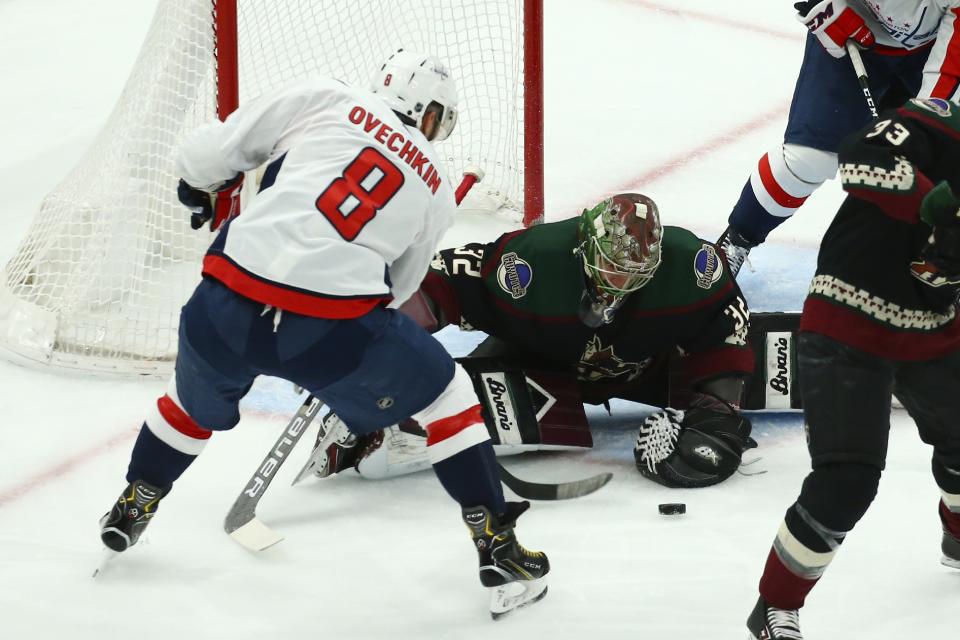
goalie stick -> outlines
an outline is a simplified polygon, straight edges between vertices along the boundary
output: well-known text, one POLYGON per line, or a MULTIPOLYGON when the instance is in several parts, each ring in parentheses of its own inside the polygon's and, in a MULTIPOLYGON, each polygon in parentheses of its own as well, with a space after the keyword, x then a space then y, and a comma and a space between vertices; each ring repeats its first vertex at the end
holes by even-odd
POLYGON ((498 463, 501 479, 503 483, 519 497, 532 500, 562 500, 579 498, 595 492, 607 484, 613 477, 612 473, 606 472, 583 479, 558 483, 536 483, 520 479, 510 473, 502 464, 498 463))

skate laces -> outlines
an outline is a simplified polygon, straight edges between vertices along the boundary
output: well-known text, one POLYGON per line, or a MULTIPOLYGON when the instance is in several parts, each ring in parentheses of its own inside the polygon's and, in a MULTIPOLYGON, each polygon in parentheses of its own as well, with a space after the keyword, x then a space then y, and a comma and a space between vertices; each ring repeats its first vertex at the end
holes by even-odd
POLYGON ((680 423, 685 415, 683 411, 668 408, 645 419, 640 426, 635 449, 638 453, 641 462, 645 464, 650 472, 655 473, 655 465, 664 460, 674 452, 680 429, 680 423))
POLYGON ((797 610, 788 610, 771 607, 768 607, 767 614, 767 621, 771 631, 776 633, 775 638, 783 638, 789 640, 803 640, 799 627, 799 619, 797 610))

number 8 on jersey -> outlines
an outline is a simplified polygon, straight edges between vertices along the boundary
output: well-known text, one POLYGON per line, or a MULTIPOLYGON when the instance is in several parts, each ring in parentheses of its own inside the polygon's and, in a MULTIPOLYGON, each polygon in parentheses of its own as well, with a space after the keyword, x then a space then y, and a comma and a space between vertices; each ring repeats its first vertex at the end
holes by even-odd
POLYGON ((404 184, 404 176, 400 169, 374 147, 366 147, 347 166, 340 177, 334 179, 316 200, 316 207, 323 214, 346 241, 353 241, 360 232, 397 193, 404 184))

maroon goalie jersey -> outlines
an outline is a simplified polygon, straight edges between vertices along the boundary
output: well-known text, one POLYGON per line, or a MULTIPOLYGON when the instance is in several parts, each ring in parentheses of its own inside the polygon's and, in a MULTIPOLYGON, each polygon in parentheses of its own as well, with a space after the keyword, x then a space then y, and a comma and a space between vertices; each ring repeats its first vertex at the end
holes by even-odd
POLYGON ((840 151, 840 170, 845 189, 850 194, 837 213, 822 242, 816 271, 804 307, 800 330, 826 335, 863 351, 892 360, 927 360, 960 348, 960 325, 956 303, 958 287, 949 283, 934 287, 913 275, 912 270, 932 231, 919 217, 922 202, 934 185, 944 181, 960 194, 960 106, 940 99, 915 99, 895 111, 883 112, 879 120, 846 141, 840 151))

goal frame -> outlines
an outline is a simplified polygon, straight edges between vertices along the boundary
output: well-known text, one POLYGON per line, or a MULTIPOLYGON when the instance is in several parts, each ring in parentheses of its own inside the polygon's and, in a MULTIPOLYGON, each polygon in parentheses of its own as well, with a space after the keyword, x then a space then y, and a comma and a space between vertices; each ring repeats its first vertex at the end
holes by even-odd
MULTIPOLYGON (((176 139, 129 138, 117 132, 144 125, 125 120, 128 113, 149 118, 159 82, 133 84, 147 52, 161 51, 163 65, 181 64, 163 52, 193 55, 190 49, 157 49, 156 42, 177 43, 156 38, 178 24, 189 24, 190 33, 207 33, 203 56, 194 56, 189 72, 204 81, 188 85, 205 92, 206 118, 226 119, 240 104, 241 83, 246 85, 244 96, 262 91, 247 59, 248 24, 247 5, 241 0, 190 0, 191 23, 169 20, 168 0, 161 0, 146 40, 114 110, 85 155, 53 191, 47 194, 28 232, 4 268, 0 288, 0 356, 24 365, 98 376, 166 376, 172 368, 176 345, 176 322, 149 323, 179 309, 183 286, 192 283, 193 252, 205 250, 201 237, 181 232, 176 212, 175 190, 156 188, 175 178, 164 164, 143 163, 143 158, 153 153, 176 139), (131 158, 130 172, 100 169, 99 158, 131 158), (94 231, 106 224, 125 230, 121 235, 94 231), (128 94, 142 110, 121 111, 128 94), (152 277, 168 269, 177 281, 152 277), (143 261, 125 262, 132 254, 145 256, 143 261), (128 211, 145 212, 141 217, 123 217, 128 211), (144 203, 158 203, 162 209, 141 208, 144 203), (159 300, 164 306, 146 307, 148 300, 159 300), (163 236, 138 235, 143 228, 163 236), (90 256, 107 256, 107 261, 90 261, 90 256), (123 189, 129 184, 144 189, 130 192, 123 189), (101 182, 100 175, 118 177, 101 182)), ((523 208, 523 225, 542 223, 544 206, 543 171, 543 0, 496 0, 490 3, 509 11, 506 24, 512 25, 511 44, 501 50, 509 66, 504 73, 487 71, 490 84, 505 77, 507 91, 491 104, 468 98, 476 114, 470 122, 493 122, 494 131, 503 128, 502 140, 514 140, 509 157, 483 140, 487 153, 472 157, 481 170, 500 166, 500 158, 511 161, 513 181, 508 197, 492 187, 466 206, 470 211, 523 208)), ((461 25, 487 24, 482 21, 457 22, 452 13, 461 4, 436 0, 436 15, 454 19, 445 30, 442 21, 429 22, 399 5, 403 16, 442 33, 460 32, 461 25)), ((477 37, 467 41, 474 53, 469 60, 487 60, 473 45, 490 47, 477 37)), ((332 62, 342 49, 333 49, 315 60, 332 62)), ((323 15, 329 26, 351 13, 323 15)), ((295 45, 282 60, 295 59, 301 50, 295 45)), ((231 198, 218 198, 218 207, 229 206, 231 198)), ((352 23, 345 21, 342 33, 352 33, 352 23)))

